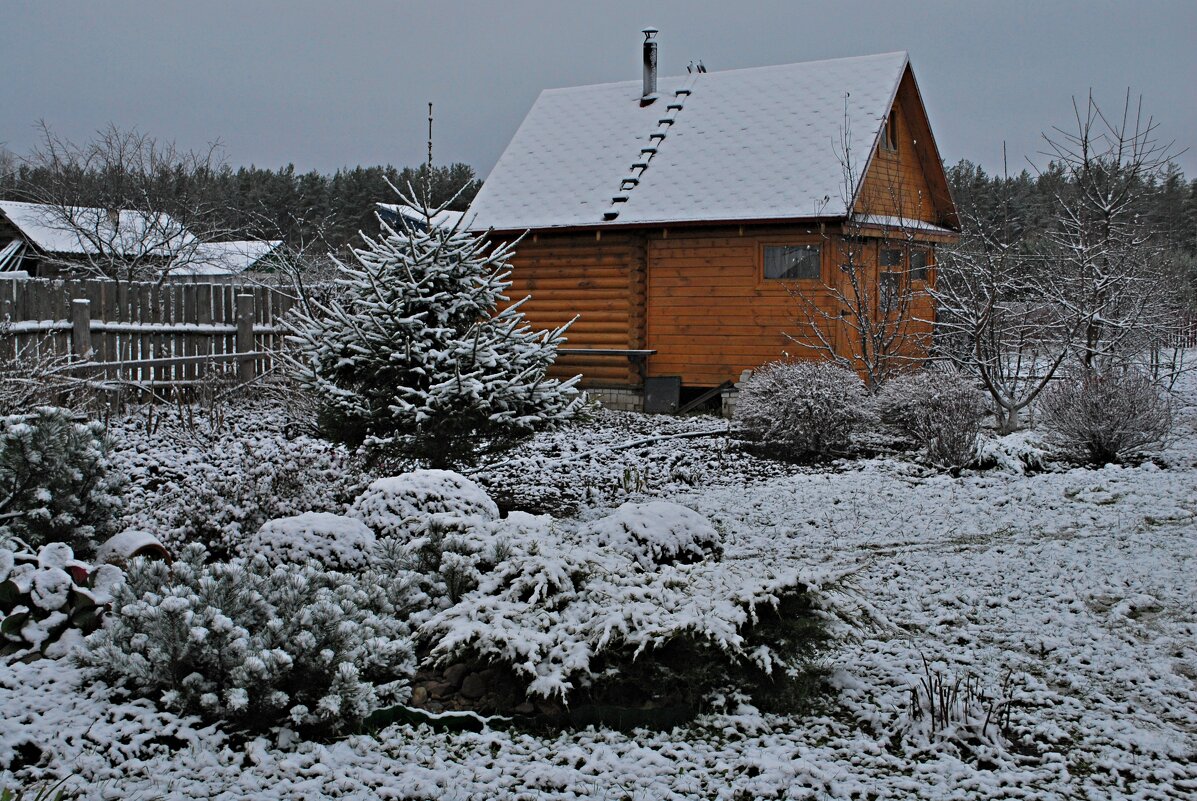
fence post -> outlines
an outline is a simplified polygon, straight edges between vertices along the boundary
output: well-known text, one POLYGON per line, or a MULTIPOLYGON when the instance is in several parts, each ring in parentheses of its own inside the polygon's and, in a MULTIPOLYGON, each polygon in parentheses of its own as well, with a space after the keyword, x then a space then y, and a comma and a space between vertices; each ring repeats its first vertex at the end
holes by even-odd
MULTIPOLYGON (((248 354, 254 351, 254 336, 253 332, 254 318, 254 296, 250 294, 237 294, 236 299, 236 350, 238 354, 248 354)), ((255 356, 241 356, 238 360, 238 380, 244 383, 251 381, 255 378, 255 356)))
POLYGON ((75 358, 81 361, 87 361, 92 356, 90 301, 86 299, 73 299, 72 304, 72 351, 75 358))

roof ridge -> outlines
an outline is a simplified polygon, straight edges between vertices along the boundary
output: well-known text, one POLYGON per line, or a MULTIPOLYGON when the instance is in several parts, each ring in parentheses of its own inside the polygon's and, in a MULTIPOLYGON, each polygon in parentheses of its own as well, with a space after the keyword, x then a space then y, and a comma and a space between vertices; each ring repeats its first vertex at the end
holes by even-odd
MULTIPOLYGON (((895 50, 885 52, 811 60, 713 70, 704 73, 707 77, 754 71, 765 71, 777 69, 829 64, 838 62, 861 61, 901 55, 909 59, 909 50, 895 50)), ((597 83, 550 87, 542 90, 541 93, 556 93, 587 89, 598 89, 619 86, 639 86, 643 82, 639 79, 627 79, 618 81, 606 81, 597 83)), ((660 81, 683 80, 692 78, 693 74, 674 74, 661 76, 660 81)))
POLYGON ((638 160, 633 162, 630 173, 621 179, 619 193, 612 197, 609 209, 603 213, 603 221, 612 221, 618 218, 619 212, 617 207, 627 202, 630 194, 641 182, 660 146, 665 140, 669 129, 675 124, 678 113, 684 109, 684 99, 691 96, 699 73, 691 74, 679 89, 673 90, 674 101, 666 106, 666 115, 658 119, 656 128, 648 137, 649 144, 640 149, 638 160))

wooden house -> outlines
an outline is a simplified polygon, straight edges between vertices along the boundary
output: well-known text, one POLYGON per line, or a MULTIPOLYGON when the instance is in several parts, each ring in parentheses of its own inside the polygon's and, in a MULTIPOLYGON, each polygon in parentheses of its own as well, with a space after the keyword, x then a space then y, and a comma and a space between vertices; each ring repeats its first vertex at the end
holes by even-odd
MULTIPOLYGON (((815 358, 795 345, 805 324, 794 293, 802 293, 836 325, 835 293, 844 244, 854 248, 874 286, 898 276, 913 286, 934 282, 934 247, 957 236, 958 219, 913 72, 906 52, 657 78, 655 31, 646 31, 643 80, 543 91, 467 211, 466 226, 504 240, 522 236, 513 264, 511 297, 532 296, 524 308, 535 326, 557 326, 578 315, 558 363, 560 374, 582 373, 590 391, 615 408, 642 408, 645 388, 662 410, 705 389, 730 386, 746 370, 783 357, 815 358)), ((825 332, 836 348, 853 348, 844 330, 825 332)))

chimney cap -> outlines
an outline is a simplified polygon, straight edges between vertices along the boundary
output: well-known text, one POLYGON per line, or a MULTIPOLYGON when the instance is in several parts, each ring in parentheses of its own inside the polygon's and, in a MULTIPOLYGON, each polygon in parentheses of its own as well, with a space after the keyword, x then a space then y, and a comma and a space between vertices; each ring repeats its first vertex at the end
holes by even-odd
POLYGON ((648 41, 654 37, 659 31, 656 27, 649 26, 641 30, 645 36, 645 40, 648 41))

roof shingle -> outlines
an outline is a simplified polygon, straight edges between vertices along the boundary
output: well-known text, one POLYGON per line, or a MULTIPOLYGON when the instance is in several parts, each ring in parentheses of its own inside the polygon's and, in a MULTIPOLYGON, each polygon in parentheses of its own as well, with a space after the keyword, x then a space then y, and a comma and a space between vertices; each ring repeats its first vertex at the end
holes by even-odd
POLYGON ((543 91, 485 182, 467 214, 470 229, 516 230, 582 226, 843 217, 856 187, 845 189, 844 173, 837 155, 841 133, 847 123, 861 169, 892 104, 908 61, 905 51, 871 56, 661 78, 658 83, 659 101, 640 106, 640 80, 543 91), (623 185, 645 148, 657 147, 635 185, 623 185))

